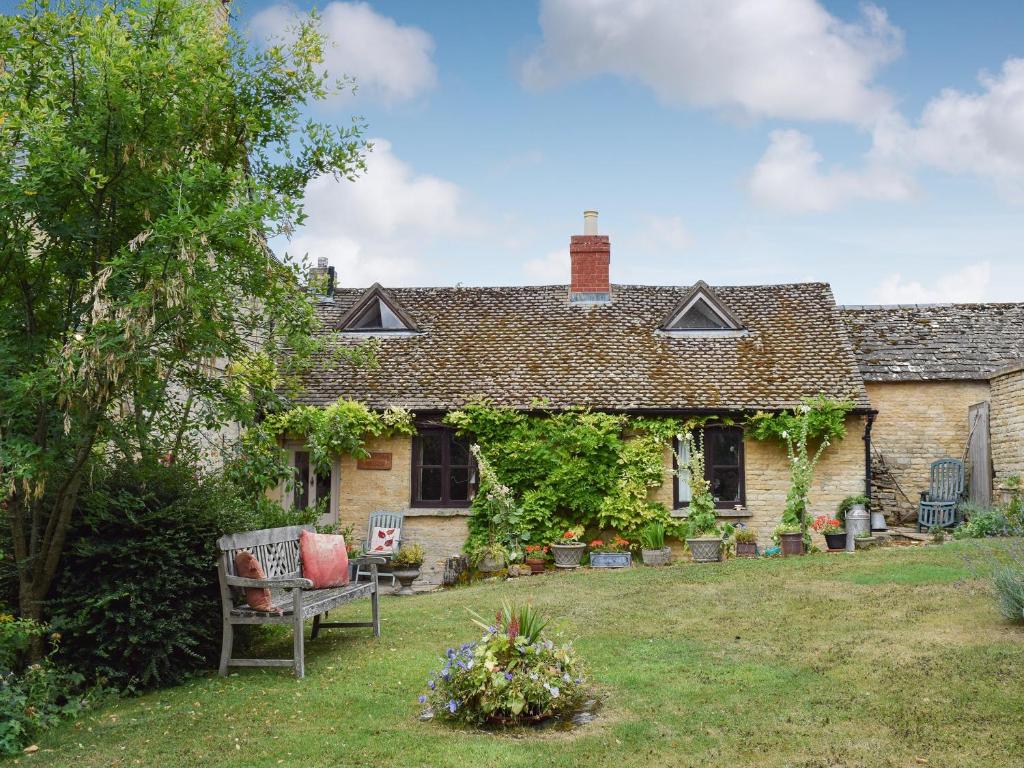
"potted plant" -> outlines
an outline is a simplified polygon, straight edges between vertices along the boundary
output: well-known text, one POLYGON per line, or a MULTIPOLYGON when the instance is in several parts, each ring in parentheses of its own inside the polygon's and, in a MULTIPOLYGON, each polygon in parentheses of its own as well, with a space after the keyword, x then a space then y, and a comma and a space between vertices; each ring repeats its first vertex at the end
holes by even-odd
POLYGON ((472 549, 469 554, 470 562, 476 570, 485 573, 494 573, 505 569, 509 559, 505 546, 492 540, 481 544, 472 549))
POLYGON ((735 531, 734 538, 736 550, 736 556, 741 557, 756 557, 758 553, 757 550, 757 535, 755 531, 747 528, 741 528, 735 531))
POLYGON ((864 532, 857 535, 854 541, 856 549, 865 549, 869 548, 875 544, 875 537, 869 532, 864 532))
POLYGON ((420 544, 406 544, 392 557, 393 574, 400 583, 401 587, 396 594, 405 596, 414 594, 412 584, 419 576, 424 557, 424 552, 420 544))
POLYGON ((651 566, 659 566, 666 565, 670 562, 671 554, 671 548, 665 545, 665 526, 658 522, 651 522, 640 533, 641 554, 644 565, 651 566))
POLYGON ((630 543, 620 536, 616 535, 607 541, 600 539, 596 539, 590 542, 590 565, 594 568, 622 568, 631 566, 631 558, 630 543))
POLYGON ((565 531, 558 540, 552 543, 550 547, 553 554, 556 568, 571 569, 579 567, 586 546, 581 539, 584 529, 581 525, 565 531))
POLYGON ((788 522, 784 520, 775 530, 773 536, 779 542, 781 549, 781 554, 784 556, 803 555, 804 551, 804 532, 802 527, 799 522, 788 522))
POLYGON ((544 573, 546 567, 548 548, 547 546, 536 544, 538 545, 527 545, 525 548, 526 557, 525 562, 530 568, 532 574, 540 574, 544 573))
POLYGON ((813 529, 824 536, 829 551, 840 551, 845 550, 846 542, 846 532, 840 520, 836 518, 832 518, 827 515, 818 515, 812 524, 813 529))

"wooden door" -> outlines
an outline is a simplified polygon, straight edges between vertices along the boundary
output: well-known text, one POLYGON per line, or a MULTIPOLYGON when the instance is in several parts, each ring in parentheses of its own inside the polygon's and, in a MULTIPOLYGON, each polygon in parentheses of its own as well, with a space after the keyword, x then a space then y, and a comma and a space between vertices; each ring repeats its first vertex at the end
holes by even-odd
POLYGON ((980 402, 969 407, 968 418, 969 439, 967 449, 967 459, 970 467, 969 500, 974 504, 988 508, 992 503, 992 466, 989 423, 989 402, 980 402))

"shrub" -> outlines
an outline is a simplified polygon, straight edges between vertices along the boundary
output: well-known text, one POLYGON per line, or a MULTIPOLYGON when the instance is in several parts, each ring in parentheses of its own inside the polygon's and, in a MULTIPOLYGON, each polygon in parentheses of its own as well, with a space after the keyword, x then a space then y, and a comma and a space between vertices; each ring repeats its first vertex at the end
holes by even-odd
POLYGON ((477 725, 485 723, 516 725, 571 713, 585 700, 584 670, 571 644, 559 645, 542 636, 547 620, 531 607, 505 605, 490 626, 477 621, 487 631, 479 641, 447 650, 442 668, 428 682, 429 691, 420 697, 420 702, 429 704, 438 719, 477 725))
POLYGON ((140 688, 177 683, 193 670, 209 667, 218 650, 221 635, 220 598, 216 572, 216 538, 227 532, 257 528, 261 525, 217 479, 197 479, 186 467, 141 463, 113 468, 81 497, 76 526, 71 530, 53 605, 52 624, 66 638, 61 658, 81 671, 106 678, 117 688, 140 688))
MULTIPOLYGON (((38 663, 23 667, 18 663, 32 639, 47 634, 47 627, 30 620, 15 618, 8 614, 0 614, 0 755, 15 755, 40 732, 65 717, 75 714, 85 706, 86 700, 80 691, 84 677, 55 665, 49 656, 38 663)), ((59 635, 50 635, 56 647, 59 635)))
POLYGON ((392 559, 392 566, 397 569, 406 568, 419 568, 422 564, 424 560, 424 549, 418 544, 402 546, 392 559))
POLYGON ((1018 548, 1011 554, 1011 558, 1008 562, 997 565, 993 572, 993 585, 996 593, 998 609, 1007 620, 1017 623, 1024 623, 1024 549, 1018 548))
POLYGON ((745 528, 735 530, 734 538, 736 543, 752 544, 757 542, 757 535, 754 530, 745 528))
POLYGON ((966 521, 953 530, 953 536, 958 539, 969 538, 978 538, 1013 535, 1020 532, 1010 521, 1003 510, 999 508, 984 508, 974 505, 966 504, 961 506, 961 511, 967 517, 966 521))

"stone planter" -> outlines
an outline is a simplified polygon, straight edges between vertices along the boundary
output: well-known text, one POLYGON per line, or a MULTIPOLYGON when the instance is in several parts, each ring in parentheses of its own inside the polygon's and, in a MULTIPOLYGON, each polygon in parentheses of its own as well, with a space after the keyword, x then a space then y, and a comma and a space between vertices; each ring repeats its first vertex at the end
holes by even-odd
POLYGON ((506 567, 506 563, 504 557, 497 557, 491 554, 487 554, 479 561, 476 567, 477 571, 485 573, 492 573, 500 571, 506 567))
POLYGON ((605 568, 609 569, 618 568, 626 568, 631 566, 631 552, 590 552, 590 566, 593 568, 605 568))
POLYGON ((529 558, 524 561, 531 568, 531 573, 535 575, 544 573, 546 566, 546 560, 539 558, 529 558))
POLYGON ((842 532, 823 534, 829 551, 841 551, 846 549, 846 531, 840 531, 842 532))
POLYGON ((660 549, 641 549, 642 561, 645 566, 661 566, 668 565, 671 559, 671 548, 667 546, 660 549))
POLYGON ((877 543, 874 537, 869 538, 858 538, 854 539, 855 548, 859 550, 862 549, 868 549, 872 547, 877 543))
POLYGON ((402 596, 407 596, 415 594, 412 588, 413 583, 420 575, 420 567, 411 568, 396 568, 392 573, 402 586, 395 594, 402 596))
POLYGON ((721 560, 722 539, 719 537, 700 537, 686 540, 691 552, 692 558, 694 562, 717 562, 721 560))
POLYGON ((756 542, 737 542, 735 546, 736 548, 736 557, 757 557, 757 546, 756 542))
POLYGON ((569 569, 578 568, 587 545, 581 543, 574 544, 554 544, 550 546, 553 554, 556 568, 569 569))

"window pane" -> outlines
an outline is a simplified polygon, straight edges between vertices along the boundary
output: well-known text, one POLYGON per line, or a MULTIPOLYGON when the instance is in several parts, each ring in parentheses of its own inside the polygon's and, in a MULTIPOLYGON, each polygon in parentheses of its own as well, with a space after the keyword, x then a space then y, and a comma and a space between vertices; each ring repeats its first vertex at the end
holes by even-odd
POLYGON ((306 509, 309 505, 309 480, 310 476, 309 457, 309 453, 305 451, 296 451, 294 455, 295 481, 293 493, 293 508, 298 509, 306 509))
POLYGON ((466 439, 452 436, 450 444, 450 455, 449 459, 452 466, 468 465, 470 462, 469 441, 466 439))
POLYGON ((711 483, 711 490, 716 502, 738 503, 740 499, 740 468, 716 468, 712 470, 711 483))
POLYGON ((469 487, 470 471, 467 466, 466 468, 455 468, 450 471, 449 482, 449 500, 454 501, 461 501, 468 500, 469 496, 469 487))
POLYGON ((436 431, 431 432, 423 432, 420 436, 419 444, 420 448, 419 464, 423 465, 441 465, 442 461, 442 434, 436 431))
POLYGON ((728 329, 728 325, 711 307, 703 298, 699 298, 674 324, 672 328, 698 330, 709 330, 728 329))
POLYGON ((419 496, 419 500, 424 501, 440 501, 442 497, 442 470, 439 468, 424 468, 420 470, 419 496))
POLYGON ((677 476, 677 489, 678 500, 680 504, 688 504, 691 500, 691 493, 686 466, 689 459, 689 446, 687 442, 680 437, 677 442, 678 447, 677 460, 678 475, 677 476))
POLYGON ((715 466, 738 466, 739 462, 742 437, 742 431, 735 429, 708 429, 705 434, 708 445, 708 454, 715 466))

